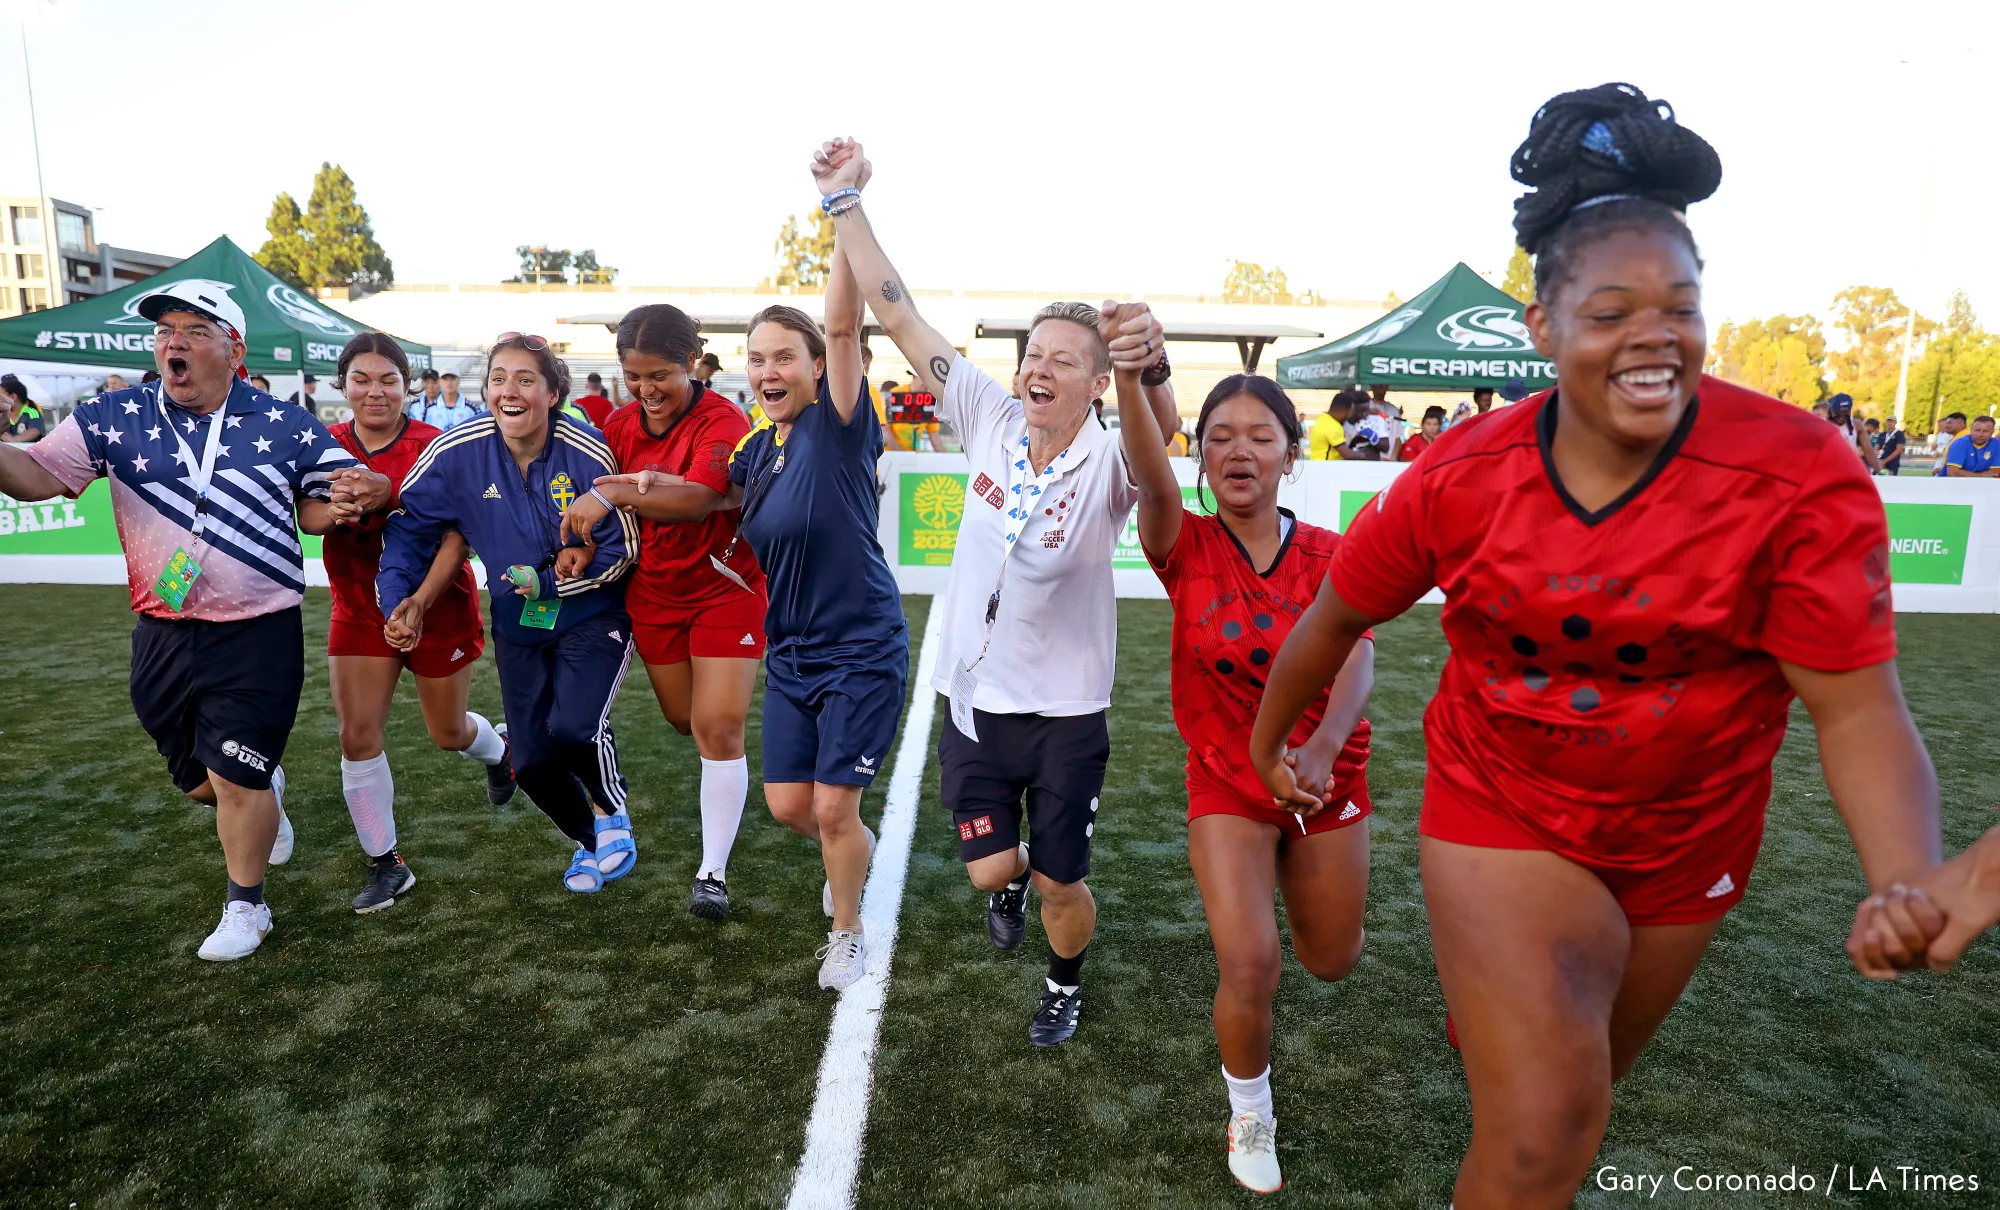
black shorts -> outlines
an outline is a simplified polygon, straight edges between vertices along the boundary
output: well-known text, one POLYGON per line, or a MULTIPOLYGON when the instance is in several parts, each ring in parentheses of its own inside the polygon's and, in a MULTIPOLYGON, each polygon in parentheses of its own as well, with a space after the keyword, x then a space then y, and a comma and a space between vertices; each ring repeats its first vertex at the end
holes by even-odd
POLYGON ((131 697, 138 719, 167 761, 174 784, 186 794, 214 775, 254 791, 268 789, 295 722, 303 684, 303 635, 300 609, 295 607, 232 623, 140 617, 132 635, 131 697))
POLYGON ((942 799, 951 808, 958 833, 961 860, 968 863, 1018 845, 1022 839, 1023 795, 1032 869, 1059 884, 1081 882, 1089 872, 1091 840, 1109 753, 1106 712, 1064 717, 1023 714, 993 714, 975 710, 974 727, 981 739, 970 741, 947 718, 939 742, 942 799))

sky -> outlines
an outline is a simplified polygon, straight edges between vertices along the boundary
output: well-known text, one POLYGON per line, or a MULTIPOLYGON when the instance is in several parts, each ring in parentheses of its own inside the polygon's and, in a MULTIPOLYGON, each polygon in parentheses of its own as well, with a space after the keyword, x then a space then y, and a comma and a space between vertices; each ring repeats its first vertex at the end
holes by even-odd
POLYGON ((1119 5, 1030 1, 1005 5, 541 3, 0 0, 0 193, 36 193, 19 31, 24 17, 47 192, 97 208, 100 240, 185 256, 223 232, 254 252, 276 193, 305 199, 322 160, 346 168, 403 283, 495 282, 515 272, 517 244, 593 249, 631 285, 741 285, 770 274, 777 228, 818 201, 805 165, 822 138, 858 137, 876 168, 868 210, 905 280, 917 288, 1216 294, 1234 259, 1283 267, 1293 288, 1351 300, 1415 294, 1459 260, 1497 277, 1512 247, 1510 158, 1538 104, 1561 90, 1623 79, 1669 102, 1722 156, 1722 189, 1689 213, 1707 263, 1706 308, 1712 326, 1724 319, 1824 310, 1847 284, 1889 285, 1933 315, 1955 287, 2000 328, 2000 243, 1991 232, 2000 183, 2000 96, 1974 84, 2000 44, 2000 5, 1981 3, 1530 3, 1119 5))

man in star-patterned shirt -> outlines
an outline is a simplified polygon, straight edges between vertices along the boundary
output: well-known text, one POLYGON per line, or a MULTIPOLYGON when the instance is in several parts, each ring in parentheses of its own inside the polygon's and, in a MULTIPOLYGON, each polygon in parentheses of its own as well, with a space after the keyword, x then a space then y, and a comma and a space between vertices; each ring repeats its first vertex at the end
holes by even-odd
POLYGON ((108 479, 136 614, 130 687, 135 710, 184 794, 217 807, 217 828, 229 870, 229 895, 222 922, 198 951, 205 960, 230 960, 252 953, 272 925, 262 894, 265 866, 289 859, 292 838, 282 810, 283 773, 278 764, 295 718, 303 679, 303 637, 299 606, 305 585, 298 532, 323 533, 387 504, 388 479, 360 467, 310 414, 282 404, 241 380, 244 320, 225 283, 186 278, 145 295, 135 308, 153 322, 158 382, 102 395, 81 406, 32 450, 0 450, 0 490, 23 499, 76 497, 100 475, 108 479))

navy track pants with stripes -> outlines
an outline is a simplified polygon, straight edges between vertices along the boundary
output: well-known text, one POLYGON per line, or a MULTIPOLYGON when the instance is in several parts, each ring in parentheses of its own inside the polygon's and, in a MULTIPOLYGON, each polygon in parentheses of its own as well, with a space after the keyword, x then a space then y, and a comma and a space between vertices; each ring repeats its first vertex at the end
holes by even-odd
POLYGON ((530 642, 519 642, 495 626, 495 651, 517 784, 562 832, 585 849, 594 851, 593 800, 614 815, 625 810, 628 787, 619 771, 609 712, 631 661, 633 648, 629 618, 622 609, 611 609, 530 642))

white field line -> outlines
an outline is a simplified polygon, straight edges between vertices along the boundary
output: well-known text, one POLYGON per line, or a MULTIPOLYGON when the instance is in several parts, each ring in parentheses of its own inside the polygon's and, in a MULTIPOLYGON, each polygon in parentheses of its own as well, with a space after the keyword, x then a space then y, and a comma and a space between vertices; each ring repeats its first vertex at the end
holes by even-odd
POLYGON ((849 1210, 854 1205, 872 1083, 872 1072, 914 833, 917 805, 929 751, 936 696, 932 688, 944 613, 942 599, 934 596, 914 675, 911 702, 890 780, 876 853, 864 890, 860 913, 866 941, 864 975, 840 994, 831 1024, 803 1152, 787 1205, 790 1210, 849 1210))

